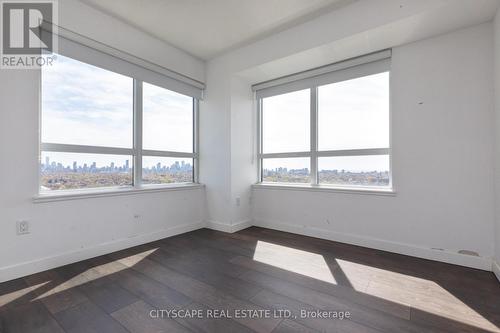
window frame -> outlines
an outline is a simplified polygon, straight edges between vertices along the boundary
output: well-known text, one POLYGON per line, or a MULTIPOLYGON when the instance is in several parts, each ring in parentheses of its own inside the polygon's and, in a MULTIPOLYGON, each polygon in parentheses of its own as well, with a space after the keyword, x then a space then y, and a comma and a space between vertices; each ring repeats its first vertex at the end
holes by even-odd
POLYGON ((395 193, 393 172, 392 133, 392 88, 391 69, 389 64, 388 69, 367 75, 383 73, 387 72, 389 77, 389 147, 385 148, 352 149, 340 150, 330 150, 318 151, 318 88, 325 85, 363 77, 367 74, 363 74, 352 77, 342 78, 342 72, 347 71, 356 71, 357 68, 366 65, 362 64, 328 74, 335 74, 340 73, 340 79, 332 79, 325 81, 324 79, 316 80, 309 78, 291 83, 292 89, 282 90, 278 87, 270 87, 277 90, 275 94, 266 94, 263 96, 256 96, 257 130, 257 158, 258 180, 256 185, 265 188, 299 188, 310 187, 316 189, 325 189, 330 191, 337 189, 341 192, 358 192, 375 193, 380 192, 395 193), (263 99, 269 97, 291 92, 297 91, 309 88, 310 92, 310 151, 296 152, 263 153, 263 99), (374 155, 388 155, 389 159, 389 184, 386 186, 374 186, 331 184, 319 184, 318 158, 322 157, 349 156, 372 156, 374 155), (263 179, 263 160, 267 158, 293 158, 295 157, 310 158, 310 174, 311 182, 303 184, 299 183, 273 182, 265 182, 263 179), (308 82, 308 85, 301 84, 300 81, 308 82))
MULTIPOLYGON (((157 190, 188 187, 199 187, 199 106, 199 99, 195 97, 189 96, 192 100, 193 124, 193 153, 156 150, 144 150, 142 146, 143 119, 143 81, 132 77, 133 83, 133 130, 131 134, 133 137, 133 144, 132 148, 123 148, 100 146, 68 144, 62 144, 42 142, 42 120, 43 116, 42 103, 42 69, 39 72, 39 134, 38 165, 37 169, 38 177, 38 194, 35 198, 35 201, 43 202, 45 197, 53 197, 57 200, 62 197, 71 197, 80 196, 87 197, 93 194, 99 196, 129 191, 134 194, 140 191, 150 192, 152 190, 157 190), (42 172, 40 167, 42 152, 74 153, 131 156, 133 161, 132 166, 132 185, 74 189, 47 191, 42 191, 42 172), (189 158, 193 160, 192 182, 171 183, 161 184, 142 184, 142 156, 189 158)), ((80 60, 72 58, 73 59, 81 62, 80 60)), ((110 69, 102 68, 104 70, 110 69)))

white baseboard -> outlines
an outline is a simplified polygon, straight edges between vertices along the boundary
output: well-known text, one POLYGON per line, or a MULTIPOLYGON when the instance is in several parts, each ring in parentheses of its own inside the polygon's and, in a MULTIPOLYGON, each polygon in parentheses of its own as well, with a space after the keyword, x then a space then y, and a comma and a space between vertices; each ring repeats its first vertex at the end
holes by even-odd
POLYGON ((57 255, 34 260, 0 268, 0 282, 4 282, 10 280, 54 268, 117 251, 176 235, 203 228, 207 225, 203 221, 196 223, 178 226, 147 234, 139 235, 124 239, 116 240, 91 247, 65 253, 57 255))
POLYGON ((253 225, 288 232, 319 238, 329 240, 370 248, 401 254, 420 258, 443 262, 463 266, 489 271, 492 271, 492 262, 491 258, 480 257, 465 255, 444 250, 443 251, 406 244, 366 237, 344 233, 340 233, 313 227, 291 225, 272 221, 259 221, 255 220, 253 225))
POLYGON ((469 256, 447 251, 441 251, 405 244, 343 233, 339 233, 317 228, 291 225, 277 222, 244 220, 230 225, 214 221, 202 222, 178 226, 151 233, 105 243, 95 246, 54 256, 47 257, 0 268, 0 283, 10 280, 61 266, 139 245, 206 227, 223 232, 232 233, 253 226, 257 226, 319 238, 397 253, 432 260, 439 261, 494 272, 500 282, 500 264, 488 258, 469 256))
POLYGON ((493 259, 492 266, 492 270, 493 272, 496 276, 500 283, 500 263, 494 260, 493 259))
POLYGON ((241 221, 235 222, 231 223, 233 224, 228 224, 215 221, 207 221, 207 228, 211 229, 228 233, 233 233, 244 229, 249 227, 253 225, 253 221, 250 219, 241 221))

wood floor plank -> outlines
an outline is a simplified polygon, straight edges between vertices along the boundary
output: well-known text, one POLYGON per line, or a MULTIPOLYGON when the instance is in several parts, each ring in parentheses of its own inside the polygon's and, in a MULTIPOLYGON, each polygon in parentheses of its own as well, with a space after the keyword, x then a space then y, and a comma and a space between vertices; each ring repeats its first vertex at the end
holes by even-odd
POLYGON ((109 314, 138 301, 140 299, 127 290, 115 283, 109 280, 102 281, 100 280, 96 280, 78 287, 79 290, 89 299, 109 314))
POLYGON ((81 292, 75 288, 76 284, 73 284, 71 281, 61 277, 55 270, 51 270, 32 275, 25 278, 25 279, 30 286, 40 286, 32 290, 36 295, 36 299, 41 300, 50 312, 54 314, 84 302, 89 299, 81 292))
POLYGON ((18 306, 6 308, 0 310, 0 333, 64 333, 64 331, 57 321, 52 317, 50 313, 42 303, 38 301, 27 303, 18 306))
POLYGON ((174 258, 181 260, 188 260, 191 262, 196 262, 196 267, 198 267, 205 270, 216 271, 223 273, 228 276, 237 277, 246 271, 243 267, 232 264, 230 261, 235 255, 233 253, 215 248, 205 246, 201 246, 197 243, 190 243, 192 247, 185 251, 179 248, 177 244, 172 244, 169 242, 165 242, 160 249, 161 251, 165 252, 165 257, 174 258))
POLYGON ((302 325, 296 322, 287 319, 280 323, 277 328, 272 332, 275 333, 318 333, 318 331, 316 331, 308 327, 302 325))
POLYGON ((350 311, 352 320, 363 325, 385 332, 432 332, 432 330, 414 324, 409 321, 392 316, 383 312, 368 308, 352 302, 327 295, 323 293, 275 278, 255 271, 244 274, 241 278, 259 285, 274 292, 317 307, 323 310, 340 311, 350 311))
MULTIPOLYGON (((192 331, 198 333, 226 332, 231 333, 254 333, 255 331, 247 327, 242 325, 235 321, 231 319, 219 319, 209 318, 205 315, 202 318, 180 318, 175 320, 184 326, 189 328, 192 331)), ((184 309, 191 310, 202 310, 204 314, 206 314, 209 308, 199 303, 193 303, 188 306, 184 309)))
POLYGON ((485 329, 481 327, 485 327, 484 323, 471 324, 470 319, 466 317, 459 318, 435 314, 417 309, 412 309, 412 320, 421 323, 425 323, 426 326, 433 327, 449 332, 473 333, 490 332, 500 332, 497 325, 490 325, 485 329))
POLYGON ((150 278, 138 272, 129 269, 128 271, 120 272, 116 278, 117 283, 147 303, 159 308, 173 308, 177 309, 182 308, 192 302, 190 298, 181 293, 150 278))
POLYGON ((410 319, 410 306, 407 304, 388 301, 359 292, 349 287, 340 286, 322 281, 303 275, 297 274, 252 260, 246 257, 235 257, 232 262, 250 269, 290 282, 342 299, 349 300, 362 305, 385 312, 404 319, 410 319))
MULTIPOLYGON (((148 258, 158 263, 206 283, 222 291, 241 299, 246 300, 252 297, 262 289, 248 282, 233 277, 229 275, 225 274, 226 270, 220 270, 217 265, 206 265, 190 258, 186 256, 178 258, 165 256, 160 253, 156 253, 148 258)), ((234 265, 228 262, 225 267, 233 266, 236 268, 232 271, 238 271, 240 275, 247 270, 242 270, 240 266, 234 265)))
MULTIPOLYGON (((195 301, 203 304, 213 309, 218 309, 232 311, 239 309, 254 310, 260 310, 261 308, 250 303, 218 290, 214 287, 168 268, 152 261, 143 256, 141 260, 134 257, 123 258, 119 260, 122 264, 128 265, 153 279, 174 289, 189 297, 195 301)), ((238 322, 258 332, 270 332, 278 325, 280 321, 272 318, 266 319, 260 319, 238 318, 238 322)))
POLYGON ((241 255, 251 257, 254 255, 255 245, 247 244, 242 243, 230 237, 226 237, 221 234, 217 235, 217 236, 212 234, 206 235, 199 235, 193 232, 190 236, 193 242, 197 242, 199 244, 216 249, 232 252, 237 255, 241 255))
POLYGON ((29 302, 36 297, 33 290, 39 287, 35 286, 29 286, 23 278, 19 278, 14 280, 13 280, 2 283, 0 283, 0 309, 5 309, 8 307, 15 307, 29 302))
POLYGON ((319 309, 311 305, 303 303, 299 301, 264 289, 251 299, 251 301, 263 307, 275 310, 289 310, 294 318, 288 318, 302 325, 320 332, 328 332, 377 333, 382 333, 379 331, 359 324, 346 318, 319 318, 311 316, 311 314, 316 313, 319 309))
POLYGON ((55 314, 55 318, 67 333, 99 333, 103 332, 110 333, 127 333, 127 330, 120 324, 96 305, 89 301, 87 301, 55 314))
POLYGON ((155 309, 141 300, 134 303, 113 313, 112 312, 112 317, 123 325, 126 329, 132 333, 183 333, 190 332, 190 330, 184 327, 172 319, 168 318, 152 318, 150 315, 151 310, 155 309))

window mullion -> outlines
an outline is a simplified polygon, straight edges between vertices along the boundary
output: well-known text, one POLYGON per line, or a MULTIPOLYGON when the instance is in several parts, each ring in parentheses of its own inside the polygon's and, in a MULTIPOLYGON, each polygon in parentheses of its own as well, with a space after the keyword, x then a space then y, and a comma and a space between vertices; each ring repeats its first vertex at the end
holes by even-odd
POLYGON ((76 145, 72 144, 62 144, 46 143, 42 142, 40 145, 40 150, 46 152, 62 152, 69 153, 92 154, 97 154, 120 155, 133 155, 133 149, 125 148, 108 147, 96 146, 76 145))
POLYGON ((257 138, 257 162, 258 178, 258 182, 262 182, 263 180, 263 168, 262 170, 263 163, 263 159, 261 155, 263 154, 262 135, 263 130, 262 123, 262 100, 260 97, 257 101, 257 131, 258 129, 257 138))
POLYGON ((134 86, 133 90, 134 98, 134 127, 134 164, 133 168, 134 172, 134 187, 141 187, 142 183, 142 143, 143 135, 142 137, 143 123, 143 97, 142 91, 143 85, 141 80, 134 79, 134 86))
POLYGON ((317 146, 317 138, 318 140, 317 131, 317 87, 312 87, 310 91, 310 144, 311 156, 310 160, 311 176, 311 185, 318 185, 318 169, 317 146))
POLYGON ((193 157, 194 155, 193 162, 193 183, 199 183, 199 153, 198 155, 199 149, 199 100, 194 98, 193 99, 193 157))

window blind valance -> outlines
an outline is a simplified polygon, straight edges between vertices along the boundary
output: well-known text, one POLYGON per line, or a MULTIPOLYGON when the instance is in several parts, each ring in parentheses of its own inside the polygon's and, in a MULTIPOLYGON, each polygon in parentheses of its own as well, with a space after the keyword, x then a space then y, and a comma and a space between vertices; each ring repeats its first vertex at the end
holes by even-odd
POLYGON ((298 73, 253 85, 252 88, 256 93, 258 99, 300 90, 337 82, 343 81, 355 78, 379 73, 390 70, 391 49, 382 51, 350 59, 298 73))
POLYGON ((199 99, 203 98, 204 83, 188 77, 148 61, 79 34, 60 27, 56 29, 52 29, 52 24, 43 23, 41 27, 41 34, 50 34, 54 33, 57 39, 58 49, 59 54, 102 68, 146 82, 186 95, 199 99))

